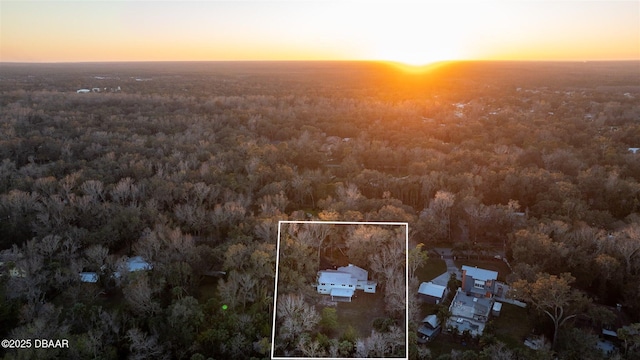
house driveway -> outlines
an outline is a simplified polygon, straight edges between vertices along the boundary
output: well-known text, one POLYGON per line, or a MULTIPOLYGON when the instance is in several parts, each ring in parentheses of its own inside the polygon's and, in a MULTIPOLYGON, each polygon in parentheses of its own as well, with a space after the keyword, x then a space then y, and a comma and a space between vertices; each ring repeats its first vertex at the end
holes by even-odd
POLYGON ((447 286, 451 273, 455 273, 458 280, 461 280, 461 273, 460 269, 456 266, 454 262, 453 255, 450 248, 435 248, 434 251, 440 254, 440 258, 445 261, 447 268, 447 272, 444 273, 431 280, 432 283, 443 286, 447 286))

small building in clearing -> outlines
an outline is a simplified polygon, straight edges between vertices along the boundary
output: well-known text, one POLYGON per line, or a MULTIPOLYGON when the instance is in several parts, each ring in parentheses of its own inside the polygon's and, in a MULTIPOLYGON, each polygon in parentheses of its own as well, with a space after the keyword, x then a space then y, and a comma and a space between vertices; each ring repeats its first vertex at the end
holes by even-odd
POLYGON ((440 322, 435 314, 431 314, 424 318, 421 326, 417 329, 418 337, 417 341, 420 343, 426 343, 434 339, 441 331, 441 326, 440 322))
POLYGON ((443 300, 447 293, 447 289, 446 286, 438 285, 431 282, 422 282, 419 287, 418 292, 418 298, 429 304, 440 304, 443 300))

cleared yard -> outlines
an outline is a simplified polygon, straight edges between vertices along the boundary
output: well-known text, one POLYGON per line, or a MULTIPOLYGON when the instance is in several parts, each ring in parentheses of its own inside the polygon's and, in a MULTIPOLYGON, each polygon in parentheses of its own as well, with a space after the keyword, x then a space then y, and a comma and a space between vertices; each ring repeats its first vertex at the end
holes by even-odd
POLYGON ((460 338, 455 338, 452 336, 445 333, 441 333, 431 342, 425 345, 420 346, 425 346, 430 349, 432 357, 434 359, 441 355, 451 354, 451 351, 454 350, 461 352, 469 350, 478 350, 477 346, 473 343, 469 343, 463 344, 460 338))
MULTIPOLYGON (((340 338, 350 325, 357 331, 360 337, 366 337, 370 335, 373 328, 373 321, 377 318, 385 317, 384 306, 384 298, 383 291, 378 291, 374 294, 366 293, 358 290, 351 302, 338 302, 336 306, 328 306, 336 308, 338 320, 338 327, 336 330, 336 338, 340 338)), ((323 305, 317 305, 318 312, 321 313, 323 308, 328 307, 323 305)))
POLYGON ((444 273, 447 271, 447 267, 445 261, 438 258, 429 257, 425 265, 421 267, 416 270, 416 276, 420 282, 427 282, 444 273))
POLYGON ((495 325, 495 331, 497 339, 503 342, 510 348, 517 347, 524 347, 523 342, 526 336, 530 334, 533 327, 526 308, 522 308, 508 303, 503 303, 500 316, 492 320, 495 325))

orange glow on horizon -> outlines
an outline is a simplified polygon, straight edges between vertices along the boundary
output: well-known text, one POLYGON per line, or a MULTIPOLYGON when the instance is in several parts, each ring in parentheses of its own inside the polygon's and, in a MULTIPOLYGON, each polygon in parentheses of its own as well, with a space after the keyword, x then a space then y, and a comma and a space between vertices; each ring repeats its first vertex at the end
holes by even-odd
POLYGON ((460 0, 449 2, 443 0, 401 1, 368 3, 315 1, 287 2, 266 1, 257 3, 205 1, 195 2, 145 1, 91 2, 42 1, 3 1, 0 16, 0 61, 25 62, 138 61, 192 61, 363 60, 384 61, 406 64, 405 71, 424 72, 423 66, 445 61, 474 60, 574 60, 640 60, 640 2, 576 2, 554 1, 513 2, 502 0, 483 2, 460 0))
POLYGON ((392 67, 404 73, 411 74, 424 74, 435 71, 442 67, 443 67, 456 61, 439 61, 426 64, 414 65, 401 62, 391 61, 379 61, 382 63, 392 67))

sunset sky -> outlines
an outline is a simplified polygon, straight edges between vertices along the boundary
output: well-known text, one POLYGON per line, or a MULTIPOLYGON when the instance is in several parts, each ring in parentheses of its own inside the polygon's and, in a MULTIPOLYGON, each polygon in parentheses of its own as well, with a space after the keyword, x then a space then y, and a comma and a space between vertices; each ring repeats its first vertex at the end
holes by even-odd
POLYGON ((6 62, 152 61, 199 60, 387 60, 418 64, 442 60, 478 59, 483 60, 621 60, 640 59, 640 1, 461 1, 230 1, 0 1, 0 60, 6 62))

